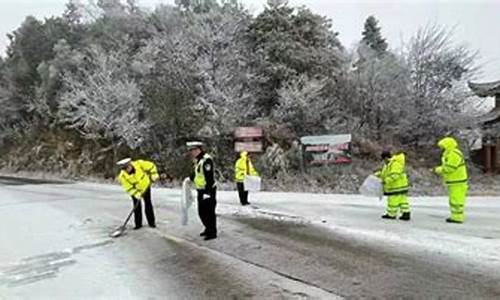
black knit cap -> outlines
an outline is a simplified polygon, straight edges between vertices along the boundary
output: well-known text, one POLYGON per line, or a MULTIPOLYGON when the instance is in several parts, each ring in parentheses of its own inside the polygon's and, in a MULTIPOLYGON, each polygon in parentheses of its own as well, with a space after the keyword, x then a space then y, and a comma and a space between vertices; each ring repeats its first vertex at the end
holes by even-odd
POLYGON ((391 157, 391 153, 390 150, 383 150, 381 154, 381 158, 384 159, 389 158, 391 157))

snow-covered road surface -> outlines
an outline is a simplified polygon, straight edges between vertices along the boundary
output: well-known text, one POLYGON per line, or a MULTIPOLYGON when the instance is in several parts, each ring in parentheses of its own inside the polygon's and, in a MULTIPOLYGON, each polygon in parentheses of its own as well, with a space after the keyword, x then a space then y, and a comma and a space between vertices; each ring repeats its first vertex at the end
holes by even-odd
POLYGON ((333 195, 278 193, 251 194, 250 200, 256 207, 239 207, 236 192, 219 192, 219 239, 205 242, 198 235, 202 228, 193 209, 188 226, 181 226, 179 208, 180 190, 154 189, 153 196, 158 224, 158 229, 144 228, 138 231, 127 231, 126 236, 111 240, 107 234, 118 226, 131 208, 131 203, 119 186, 89 183, 68 184, 14 180, 0 176, 0 213, 2 217, 0 232, 0 299, 323 299, 349 298, 404 299, 500 299, 500 198, 470 198, 466 209, 468 217, 467 222, 461 225, 444 223, 448 213, 446 199, 441 197, 412 198, 413 220, 409 222, 382 220, 383 206, 376 200, 353 195, 333 195))

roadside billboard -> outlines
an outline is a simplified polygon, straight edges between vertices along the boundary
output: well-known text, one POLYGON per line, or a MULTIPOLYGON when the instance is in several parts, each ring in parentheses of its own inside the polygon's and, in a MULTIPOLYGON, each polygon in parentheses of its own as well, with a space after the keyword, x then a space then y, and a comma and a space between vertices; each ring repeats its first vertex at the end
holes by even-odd
POLYGON ((304 152, 304 159, 306 164, 313 165, 336 164, 340 164, 351 163, 352 159, 351 152, 351 144, 352 136, 349 134, 343 134, 341 135, 332 135, 310 136, 305 136, 300 139, 304 152))

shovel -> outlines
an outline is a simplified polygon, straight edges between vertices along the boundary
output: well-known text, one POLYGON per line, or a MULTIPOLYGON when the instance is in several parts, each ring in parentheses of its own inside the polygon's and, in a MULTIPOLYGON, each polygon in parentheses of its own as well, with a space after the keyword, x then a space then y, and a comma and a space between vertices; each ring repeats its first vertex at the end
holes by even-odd
POLYGON ((126 230, 126 226, 129 220, 134 212, 138 206, 140 202, 138 202, 143 200, 139 199, 138 200, 136 204, 135 204, 133 208, 128 215, 123 225, 116 229, 116 230, 109 234, 110 237, 115 238, 116 238, 122 235, 126 230))

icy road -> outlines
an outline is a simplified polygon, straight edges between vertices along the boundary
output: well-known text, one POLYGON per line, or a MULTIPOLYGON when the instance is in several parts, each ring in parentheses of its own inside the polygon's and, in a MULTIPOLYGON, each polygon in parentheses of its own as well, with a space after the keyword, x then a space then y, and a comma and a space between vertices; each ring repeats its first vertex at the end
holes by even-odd
POLYGON ((156 229, 145 227, 116 239, 109 238, 108 234, 120 224, 131 208, 131 203, 119 186, 103 184, 51 182, 0 177, 0 299, 343 299, 500 299, 500 198, 470 197, 466 211, 469 219, 462 225, 444 223, 448 213, 446 199, 441 197, 412 198, 413 218, 409 223, 380 219, 384 206, 376 200, 359 196, 270 193, 252 194, 249 199, 256 207, 239 207, 236 192, 219 192, 218 221, 219 239, 205 242, 198 235, 202 228, 193 208, 188 226, 181 226, 179 208, 180 190, 154 189, 153 196, 158 224, 156 229))

